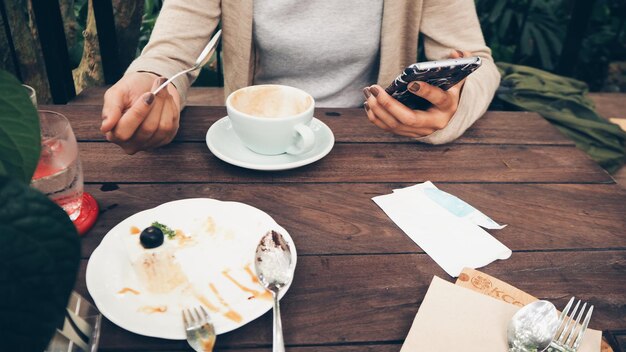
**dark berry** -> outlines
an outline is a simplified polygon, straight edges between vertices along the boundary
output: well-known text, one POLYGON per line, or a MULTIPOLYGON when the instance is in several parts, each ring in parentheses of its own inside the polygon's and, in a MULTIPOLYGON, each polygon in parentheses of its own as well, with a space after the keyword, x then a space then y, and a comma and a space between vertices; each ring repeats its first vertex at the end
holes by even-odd
POLYGON ((160 246, 164 241, 164 235, 162 231, 158 228, 153 226, 150 226, 142 231, 140 235, 140 242, 143 247, 147 249, 155 248, 160 246))

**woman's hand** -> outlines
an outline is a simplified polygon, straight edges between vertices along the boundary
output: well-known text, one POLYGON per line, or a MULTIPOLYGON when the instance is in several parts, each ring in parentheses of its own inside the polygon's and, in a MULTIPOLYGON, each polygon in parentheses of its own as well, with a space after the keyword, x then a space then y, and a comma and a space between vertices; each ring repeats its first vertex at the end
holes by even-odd
POLYGON ((156 95, 150 93, 167 80, 150 73, 141 72, 127 74, 105 92, 102 114, 101 132, 105 134, 107 140, 117 144, 128 154, 133 154, 139 151, 151 149, 167 144, 175 137, 179 126, 180 110, 180 97, 175 87, 171 83, 156 95))
MULTIPOLYGON (((412 110, 389 95, 382 87, 375 85, 363 89, 366 100, 364 105, 369 121, 382 129, 400 135, 415 138, 426 136, 446 127, 453 116, 456 112, 459 102, 461 92, 465 79, 446 91, 424 82, 409 82, 407 89, 412 93, 429 101, 432 105, 428 110, 412 110)), ((471 52, 454 51, 449 58, 471 57, 471 52)))

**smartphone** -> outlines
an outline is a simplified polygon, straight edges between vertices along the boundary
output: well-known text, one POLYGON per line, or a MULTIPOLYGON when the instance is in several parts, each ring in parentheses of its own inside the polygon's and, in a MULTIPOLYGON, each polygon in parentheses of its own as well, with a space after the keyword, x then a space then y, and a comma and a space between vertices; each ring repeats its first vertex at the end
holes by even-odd
POLYGON ((386 92, 409 108, 414 109, 424 110, 431 106, 430 102, 422 98, 415 95, 407 90, 408 83, 415 81, 422 81, 438 87, 446 91, 480 67, 481 63, 480 57, 471 57, 469 58, 462 58, 416 63, 409 66, 386 88, 386 92))

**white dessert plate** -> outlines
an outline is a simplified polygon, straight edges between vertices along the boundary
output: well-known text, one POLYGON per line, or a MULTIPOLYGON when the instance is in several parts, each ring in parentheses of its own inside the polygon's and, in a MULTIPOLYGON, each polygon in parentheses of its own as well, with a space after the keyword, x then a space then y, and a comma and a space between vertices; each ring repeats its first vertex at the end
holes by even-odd
POLYGON ((186 338, 182 320, 181 309, 202 304, 210 314, 217 334, 222 334, 238 328, 259 317, 272 308, 271 294, 262 287, 256 278, 254 264, 255 249, 261 238, 267 231, 274 230, 282 233, 291 247, 294 271, 297 258, 296 249, 292 239, 288 233, 263 211, 243 203, 227 202, 204 198, 197 198, 174 201, 134 214, 117 225, 107 233, 90 257, 86 272, 87 288, 97 307, 106 318, 122 328, 141 335, 182 341, 186 338), (143 248, 135 246, 139 241, 139 235, 131 233, 151 225, 155 220, 185 234, 190 240, 166 239, 175 250, 175 261, 186 277, 185 283, 171 292, 156 294, 149 291, 137 275, 129 254, 143 254, 143 248))
POLYGON ((234 131, 230 120, 227 116, 212 124, 207 133, 206 138, 206 142, 209 149, 216 157, 228 163, 245 168, 257 170, 268 171, 288 170, 310 164, 326 156, 332 149, 334 145, 334 136, 330 128, 320 120, 313 118, 310 125, 315 135, 315 145, 311 151, 298 155, 293 155, 285 154, 269 156, 256 153, 246 147, 241 141, 234 131))

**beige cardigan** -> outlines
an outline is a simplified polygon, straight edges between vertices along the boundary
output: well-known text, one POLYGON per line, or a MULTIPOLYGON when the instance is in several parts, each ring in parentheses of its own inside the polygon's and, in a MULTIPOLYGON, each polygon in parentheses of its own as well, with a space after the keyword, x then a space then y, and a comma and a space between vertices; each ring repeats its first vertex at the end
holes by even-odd
MULTIPOLYGON (((379 71, 377 83, 385 88, 407 65, 417 62, 418 32, 423 34, 426 56, 432 60, 446 58, 454 48, 472 52, 483 59, 483 65, 466 80, 456 114, 445 128, 418 140, 428 143, 437 144, 449 142, 457 138, 485 112, 499 83, 500 76, 484 41, 476 13, 474 0, 384 0, 379 71)), ((164 4, 149 42, 140 56, 129 67, 127 72, 149 71, 168 77, 183 69, 190 67, 216 28, 220 19, 223 31, 223 50, 225 94, 253 83, 256 58, 252 34, 253 0, 166 0, 164 4)), ((190 85, 197 73, 184 75, 174 81, 183 102, 190 85)))

